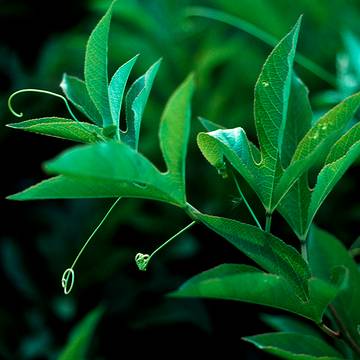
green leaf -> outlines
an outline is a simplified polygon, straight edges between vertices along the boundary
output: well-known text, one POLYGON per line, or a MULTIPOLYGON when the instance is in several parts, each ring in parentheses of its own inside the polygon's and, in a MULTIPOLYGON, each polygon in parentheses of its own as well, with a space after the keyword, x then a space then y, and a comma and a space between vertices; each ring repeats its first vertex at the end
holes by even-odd
POLYGON ((345 267, 348 271, 347 287, 342 287, 340 293, 333 302, 333 306, 347 328, 350 334, 357 343, 360 344, 360 336, 357 331, 357 327, 360 322, 360 309, 359 305, 360 299, 360 275, 357 265, 349 254, 347 250, 340 241, 330 234, 314 226, 313 226, 309 234, 308 241, 308 250, 309 264, 314 275, 327 281, 332 278, 334 269, 338 267, 345 267))
POLYGON ((295 360, 314 360, 318 359, 325 360, 335 360, 344 359, 342 355, 336 350, 324 341, 316 337, 308 335, 284 332, 277 333, 268 333, 254 336, 244 337, 243 339, 253 344, 260 349, 269 353, 280 357, 284 359, 295 360))
POLYGON ((295 26, 279 43, 274 49, 266 61, 255 86, 255 98, 254 107, 255 123, 262 156, 263 180, 263 186, 266 190, 263 194, 263 200, 265 208, 270 212, 273 208, 273 196, 275 184, 280 173, 280 161, 283 156, 282 152, 288 108, 292 76, 292 70, 301 19, 300 17, 295 26))
POLYGON ((19 129, 34 133, 56 137, 79 142, 88 143, 96 142, 97 140, 102 138, 102 129, 95 125, 82 122, 77 122, 71 119, 52 117, 48 118, 32 119, 17 123, 8 124, 7 126, 15 129, 19 129))
POLYGON ((283 332, 300 333, 298 334, 309 335, 322 338, 321 333, 309 324, 307 322, 285 315, 279 315, 261 314, 261 318, 264 322, 275 330, 283 332))
POLYGON ((59 355, 58 360, 71 360, 75 359, 82 360, 86 359, 86 354, 97 325, 104 311, 100 306, 86 315, 81 321, 73 330, 67 343, 65 347, 59 355))
POLYGON ((282 165, 285 169, 289 164, 294 154, 299 143, 311 127, 312 119, 313 116, 311 106, 309 100, 309 91, 305 84, 293 73, 287 116, 282 145, 282 165))
POLYGON ((83 81, 76 77, 65 74, 64 73, 62 81, 60 85, 63 91, 66 96, 84 115, 98 126, 102 126, 102 119, 100 114, 90 97, 84 81, 83 81))
POLYGON ((194 80, 191 74, 175 91, 168 101, 163 112, 160 125, 159 133, 161 150, 166 163, 168 172, 172 177, 174 182, 173 186, 179 188, 183 195, 183 203, 185 203, 185 165, 188 141, 190 129, 191 110, 190 103, 194 88, 194 80))
POLYGON ((112 129, 115 135, 116 129, 115 124, 112 119, 110 108, 108 89, 108 72, 107 68, 108 62, 107 58, 108 46, 108 37, 114 1, 104 16, 99 22, 89 37, 86 49, 84 71, 86 88, 87 88, 89 95, 102 117, 104 128, 112 129))
POLYGON ((307 91, 301 82, 294 77, 292 68, 301 19, 300 17, 293 29, 279 42, 270 55, 264 65, 255 87, 255 122, 261 152, 247 138, 245 132, 241 127, 233 129, 213 131, 209 133, 200 133, 197 139, 199 147, 206 159, 222 173, 224 172, 224 156, 235 169, 242 175, 259 197, 267 211, 271 213, 274 208, 273 199, 275 186, 282 172, 280 161, 287 163, 298 142, 298 133, 303 135, 303 130, 306 126, 306 123, 298 127, 293 128, 292 123, 308 112, 307 91), (289 100, 292 81, 299 95, 289 100), (301 99, 301 113, 295 105, 301 99), (295 114, 288 126, 286 126, 287 118, 295 114))
POLYGON ((292 159, 290 164, 283 174, 275 190, 275 203, 277 204, 302 174, 319 161, 329 150, 333 144, 342 133, 353 117, 360 104, 360 92, 349 97, 325 114, 306 134, 299 144, 292 159))
POLYGON ((226 129, 223 126, 211 121, 206 119, 202 117, 198 117, 198 119, 204 128, 209 132, 221 129, 226 129))
MULTIPOLYGON (((288 166, 291 159, 300 141, 311 127, 312 117, 312 112, 308 97, 308 89, 294 73, 293 77, 286 124, 284 137, 282 155, 283 166, 288 166)), ((308 185, 307 172, 299 178, 284 197, 278 206, 278 210, 287 221, 299 238, 306 227, 307 215, 307 211, 310 201, 310 191, 308 185)))
POLYGON ((313 190, 308 212, 307 227, 306 231, 308 230, 315 215, 321 205, 327 196, 346 171, 360 156, 360 123, 358 123, 336 142, 331 149, 324 166, 318 175, 316 184, 313 190))
MULTIPOLYGON (((172 175, 160 173, 150 161, 125 144, 114 142, 110 142, 73 148, 61 154, 56 158, 45 165, 45 169, 49 172, 59 174, 93 184, 98 182, 99 186, 93 190, 93 197, 100 197, 104 192, 96 193, 95 189, 103 189, 103 186, 114 186, 114 191, 117 189, 134 189, 129 192, 129 196, 133 196, 133 193, 138 194, 140 189, 143 197, 156 199, 176 204, 182 203, 183 194, 181 190, 173 186, 172 175)), ((126 193, 120 196, 127 196, 126 193)))
POLYGON ((160 201, 168 202, 172 202, 167 193, 159 191, 159 189, 149 185, 145 187, 145 185, 137 182, 131 183, 109 180, 102 180, 100 181, 87 178, 77 178, 60 175, 43 181, 32 186, 16 194, 8 196, 7 199, 23 201, 32 200, 57 199, 99 198, 116 198, 120 197, 143 198, 160 201))
POLYGON ((309 282, 310 298, 308 302, 304 302, 296 296, 291 285, 283 277, 278 275, 265 273, 253 267, 245 265, 223 264, 195 276, 186 282, 176 291, 170 294, 171 296, 180 297, 198 297, 231 300, 248 302, 278 308, 292 312, 312 320, 316 322, 320 322, 324 311, 329 302, 336 296, 337 290, 335 287, 316 278, 311 278, 309 282))
POLYGON ((131 71, 137 59, 138 55, 137 55, 131 59, 127 62, 121 66, 119 68, 115 73, 112 78, 110 82, 108 91, 109 95, 110 108, 112 117, 113 124, 116 126, 117 136, 119 139, 120 123, 120 114, 123 96, 125 89, 126 84, 131 71))
POLYGON ((352 68, 355 72, 359 83, 360 79, 360 42, 358 38, 351 32, 347 31, 342 34, 343 35, 343 39, 347 52, 349 55, 352 68))
POLYGON ((126 120, 127 128, 126 132, 121 132, 120 135, 122 141, 126 143, 137 151, 139 141, 140 129, 142 118, 145 108, 152 86, 162 60, 160 59, 148 69, 145 74, 138 78, 131 86, 126 95, 126 120))
POLYGON ((244 253, 262 267, 268 271, 275 274, 280 275, 290 284, 299 298, 305 301, 309 298, 308 281, 310 277, 310 271, 306 263, 296 249, 285 243, 280 239, 251 225, 245 224, 235 220, 197 213, 195 216, 208 227, 223 237, 244 253))

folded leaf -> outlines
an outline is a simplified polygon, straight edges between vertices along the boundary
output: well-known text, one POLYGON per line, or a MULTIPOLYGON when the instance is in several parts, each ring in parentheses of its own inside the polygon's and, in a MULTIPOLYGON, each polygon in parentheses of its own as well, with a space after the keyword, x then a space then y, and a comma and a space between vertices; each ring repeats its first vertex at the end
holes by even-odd
POLYGON ((280 239, 251 225, 245 224, 235 220, 197 213, 195 216, 208 227, 223 237, 244 253, 262 267, 273 274, 281 275, 292 287, 299 298, 306 302, 309 297, 308 282, 310 276, 310 271, 306 263, 296 249, 285 243, 280 239))
POLYGON ((308 250, 309 264, 314 275, 327 281, 332 277, 333 269, 339 267, 345 267, 348 271, 348 279, 345 289, 342 287, 340 292, 334 301, 333 305, 355 342, 360 345, 360 336, 357 331, 357 327, 360 322, 360 274, 357 265, 341 242, 337 240, 334 236, 314 226, 313 226, 309 234, 308 243, 308 250))
POLYGON ((13 128, 35 133, 45 135, 86 143, 92 143, 97 141, 102 138, 102 129, 95 125, 82 122, 77 122, 71 119, 52 117, 48 118, 43 118, 27 120, 22 122, 9 124, 6 126, 13 128))
POLYGON ((162 115, 159 132, 160 142, 161 149, 166 163, 168 172, 172 175, 174 182, 173 186, 178 188, 182 193, 183 203, 185 203, 185 165, 190 128, 191 110, 190 103, 194 89, 194 82, 193 77, 191 74, 175 91, 168 101, 162 115))
POLYGON ((104 16, 99 22, 89 37, 86 49, 84 71, 86 88, 87 88, 89 95, 102 117, 104 129, 112 130, 115 135, 116 127, 113 122, 110 110, 108 87, 108 74, 107 66, 108 62, 107 58, 108 46, 108 37, 113 6, 114 2, 113 1, 108 10, 104 16))
POLYGON ((86 354, 97 325, 103 313, 103 308, 97 308, 90 312, 89 312, 73 330, 69 339, 65 347, 59 355, 58 360, 66 360, 81 359, 85 359, 87 354, 86 354))
POLYGON ((335 360, 344 359, 344 357, 335 349, 323 340, 310 335, 299 334, 284 332, 280 332, 278 333, 270 333, 246 337, 242 338, 246 341, 250 342, 260 349, 267 352, 278 356, 284 359, 295 360, 335 360))
POLYGON ((256 161, 260 161, 260 153, 256 147, 248 140, 245 132, 241 127, 233 129, 221 129, 206 133, 198 133, 197 142, 200 149, 205 158, 220 172, 225 169, 224 156, 231 164, 246 180, 253 189, 260 197, 262 199, 264 199, 264 193, 260 190, 262 189, 261 185, 262 179, 260 171, 257 165, 256 161))
POLYGON ((179 289, 170 295, 177 297, 199 297, 241 301, 259 304, 282 309, 289 311, 310 319, 317 323, 320 322, 324 311, 329 302, 336 296, 337 290, 334 286, 324 282, 319 279, 311 278, 309 282, 310 298, 308 302, 304 302, 295 295, 292 287, 282 276, 265 273, 253 267, 245 265, 223 264, 193 277, 182 285, 179 289))
POLYGON ((137 59, 138 55, 137 55, 121 66, 119 68, 115 73, 112 78, 110 82, 108 91, 109 93, 109 100, 112 119, 113 124, 116 126, 117 138, 120 138, 120 114, 123 96, 125 89, 126 84, 131 71, 133 66, 137 59))
POLYGON ((60 85, 63 91, 66 96, 86 117, 97 125, 102 127, 102 119, 100 114, 90 97, 84 81, 83 81, 76 77, 65 74, 64 73, 62 81, 60 85))
POLYGON ((120 133, 121 140, 137 151, 139 141, 140 129, 142 118, 145 108, 153 83, 161 62, 161 58, 149 68, 146 73, 137 79, 131 86, 126 95, 126 121, 127 127, 126 131, 120 133))

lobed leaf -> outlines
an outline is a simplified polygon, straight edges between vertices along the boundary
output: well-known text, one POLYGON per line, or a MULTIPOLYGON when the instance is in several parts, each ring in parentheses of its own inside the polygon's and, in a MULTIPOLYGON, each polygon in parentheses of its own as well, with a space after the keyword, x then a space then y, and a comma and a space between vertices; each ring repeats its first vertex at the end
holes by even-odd
POLYGON ((92 143, 102 138, 102 129, 95 125, 82 122, 77 122, 71 119, 54 117, 44 117, 46 118, 32 119, 21 122, 9 124, 6 126, 13 128, 44 135, 47 135, 59 138, 75 141, 86 143, 92 143))
POLYGON ((64 74, 60 85, 65 95, 78 109, 80 111, 90 120, 97 125, 101 127, 102 125, 102 119, 100 114, 90 97, 84 81, 83 81, 76 77, 64 74))
POLYGON ((277 333, 268 333, 254 336, 244 337, 243 339, 253 344, 260 349, 271 354, 278 356, 284 359, 295 360, 334 360, 345 359, 341 354, 322 339, 309 335, 287 332, 279 332, 277 333))
POLYGON ((131 86, 126 95, 126 121, 127 127, 126 131, 120 133, 121 140, 137 151, 139 141, 140 129, 142 118, 145 108, 152 86, 162 60, 160 59, 149 68, 146 73, 137 79, 131 86))
MULTIPOLYGON (((160 173, 150 161, 140 154, 125 144, 114 142, 110 142, 82 147, 76 147, 64 152, 56 158, 45 165, 45 169, 51 173, 65 175, 69 177, 78 178, 92 182, 104 182, 109 185, 117 182, 120 184, 127 184, 127 187, 139 187, 144 189, 144 195, 150 193, 154 198, 167 196, 168 201, 172 203, 177 203, 182 201, 182 191, 174 186, 172 182, 172 177, 165 174, 160 173)), ((100 194, 94 193, 94 198, 100 194)))
POLYGON ((309 279, 310 301, 304 302, 295 294, 291 285, 282 276, 278 275, 265 273, 251 266, 230 264, 223 264, 195 276, 186 282, 176 291, 170 294, 171 296, 180 297, 198 297, 240 301, 249 302, 281 309, 292 312, 312 320, 316 322, 320 322, 324 311, 329 302, 336 296, 337 290, 335 287, 319 279, 313 278, 309 279))

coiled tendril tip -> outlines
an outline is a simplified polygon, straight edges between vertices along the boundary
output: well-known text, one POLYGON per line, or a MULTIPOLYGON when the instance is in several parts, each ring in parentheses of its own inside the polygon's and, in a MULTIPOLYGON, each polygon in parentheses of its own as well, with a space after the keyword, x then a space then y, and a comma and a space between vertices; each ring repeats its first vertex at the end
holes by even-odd
POLYGON ((70 293, 73 287, 75 278, 75 274, 73 269, 71 268, 69 268, 65 270, 62 276, 62 278, 61 283, 64 290, 64 294, 66 294, 66 295, 70 293), (69 285, 69 281, 70 279, 70 283, 69 285))
POLYGON ((151 256, 147 254, 137 253, 135 257, 135 261, 140 271, 146 271, 147 266, 150 260, 151 256))

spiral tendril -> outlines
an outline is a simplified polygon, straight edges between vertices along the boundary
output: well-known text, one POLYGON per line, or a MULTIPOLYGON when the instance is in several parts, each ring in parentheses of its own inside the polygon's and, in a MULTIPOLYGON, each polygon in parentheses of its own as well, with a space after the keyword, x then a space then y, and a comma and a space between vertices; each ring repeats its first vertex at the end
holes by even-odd
POLYGON ((75 274, 73 268, 69 268, 65 270, 62 276, 62 278, 61 283, 64 290, 64 294, 66 294, 66 295, 70 293, 73 287, 75 278, 75 274), (69 280, 71 280, 70 282, 70 286, 69 284, 69 280))
POLYGON ((147 266, 151 258, 151 256, 147 254, 137 253, 135 257, 135 261, 140 271, 146 271, 147 266))
POLYGON ((22 112, 18 113, 15 111, 12 105, 12 101, 15 96, 21 93, 28 92, 42 93, 45 94, 53 96, 59 98, 63 100, 70 115, 73 119, 73 120, 77 122, 82 129, 93 136, 102 140, 106 140, 105 139, 95 132, 93 132, 88 129, 80 122, 72 111, 70 107, 69 103, 65 97, 59 94, 51 92, 46 90, 36 89, 28 88, 30 89, 22 89, 17 91, 10 95, 10 96, 8 100, 8 107, 11 113, 15 116, 19 118, 23 116, 22 112))
POLYGON ((153 256, 164 247, 174 239, 191 227, 195 224, 196 224, 196 221, 194 221, 182 229, 166 241, 150 254, 137 253, 135 257, 135 260, 136 264, 141 271, 146 271, 147 267, 148 264, 153 256))
POLYGON ((66 269, 63 274, 62 277, 61 284, 63 288, 66 295, 70 293, 73 287, 75 278, 74 268, 77 262, 87 246, 96 233, 105 221, 119 201, 120 201, 121 197, 120 197, 116 199, 116 200, 109 209, 106 213, 105 215, 100 222, 86 241, 80 250, 73 263, 70 268, 66 269), (70 285, 68 285, 69 283, 69 279, 71 280, 70 285))

